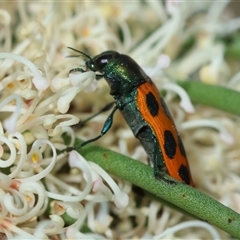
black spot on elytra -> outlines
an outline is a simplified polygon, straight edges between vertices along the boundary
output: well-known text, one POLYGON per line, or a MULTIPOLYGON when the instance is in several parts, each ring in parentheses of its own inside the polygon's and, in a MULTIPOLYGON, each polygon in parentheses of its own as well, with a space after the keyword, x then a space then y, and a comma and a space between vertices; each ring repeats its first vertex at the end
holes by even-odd
POLYGON ((183 181, 184 182, 189 185, 190 183, 190 177, 189 172, 187 167, 183 165, 182 164, 178 170, 178 173, 181 178, 183 181))
POLYGON ((164 110, 165 113, 169 119, 172 119, 171 115, 167 106, 163 98, 161 97, 160 96, 162 106, 164 110))
POLYGON ((177 145, 173 135, 171 131, 167 130, 165 130, 164 133, 164 149, 167 156, 171 159, 173 159, 176 153, 176 149, 177 145))
POLYGON ((187 157, 186 154, 182 141, 180 137, 178 135, 178 142, 180 151, 182 155, 182 156, 186 158, 187 157))
POLYGON ((152 92, 149 92, 146 96, 146 104, 148 109, 150 113, 153 117, 157 116, 159 111, 159 105, 155 97, 152 92))

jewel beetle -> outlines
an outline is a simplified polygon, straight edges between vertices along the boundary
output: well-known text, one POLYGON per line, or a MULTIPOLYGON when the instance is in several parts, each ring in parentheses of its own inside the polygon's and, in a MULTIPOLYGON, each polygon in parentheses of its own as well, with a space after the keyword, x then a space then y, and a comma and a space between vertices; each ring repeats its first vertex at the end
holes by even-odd
POLYGON ((121 54, 115 51, 105 51, 98 55, 92 58, 85 53, 69 47, 71 49, 89 58, 85 63, 87 69, 76 68, 69 71, 79 71, 83 72, 91 70, 100 74, 95 75, 97 79, 104 78, 107 82, 110 88, 110 93, 114 99, 113 104, 107 105, 110 107, 115 105, 112 111, 106 120, 104 124, 100 135, 83 143, 78 148, 96 140, 103 136, 110 128, 112 124, 114 113, 119 109, 135 136, 140 142, 153 164, 155 178, 161 178, 161 172, 166 172, 172 177, 186 184, 193 186, 193 181, 190 172, 185 150, 170 113, 164 101, 153 82, 145 73, 142 69, 132 58, 127 55, 121 54))

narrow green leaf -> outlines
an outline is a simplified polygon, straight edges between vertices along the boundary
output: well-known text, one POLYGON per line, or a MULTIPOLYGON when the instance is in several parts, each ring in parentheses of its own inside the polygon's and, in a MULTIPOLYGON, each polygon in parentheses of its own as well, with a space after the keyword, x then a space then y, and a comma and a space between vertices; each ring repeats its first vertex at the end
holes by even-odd
MULTIPOLYGON (((163 177, 175 183, 170 183, 166 181, 155 179, 152 168, 144 164, 115 152, 90 144, 81 149, 79 152, 88 160, 94 162, 110 173, 130 182, 135 185, 144 189, 158 197, 167 201, 173 204, 195 216, 225 231, 235 237, 240 239, 240 215, 208 196, 202 193, 196 189, 175 180, 166 175, 163 177)), ((81 140, 77 140, 75 144, 77 146, 81 145, 81 140)))
POLYGON ((177 84, 178 84, 184 88, 187 92, 191 100, 195 103, 203 104, 208 106, 222 110, 236 115, 240 115, 240 93, 237 91, 220 86, 207 84, 197 81, 178 81, 177 84))

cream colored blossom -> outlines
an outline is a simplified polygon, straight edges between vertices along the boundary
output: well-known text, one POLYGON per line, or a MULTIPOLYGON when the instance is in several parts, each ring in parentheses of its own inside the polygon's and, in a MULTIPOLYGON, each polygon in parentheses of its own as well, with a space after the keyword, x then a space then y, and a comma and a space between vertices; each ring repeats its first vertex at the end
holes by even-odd
MULTIPOLYGON (((202 106, 193 106, 186 92, 174 83, 176 79, 199 77, 201 81, 239 89, 240 74, 225 59, 225 46, 216 40, 235 32, 240 28, 240 19, 234 17, 227 1, 222 2, 206 1, 205 2, 168 0, 165 5, 160 1, 138 1, 132 2, 114 1, 110 3, 89 1, 50 2, 32 1, 2 2, 0 12, 0 109, 1 113, 0 130, 0 203, 1 207, 0 232, 9 239, 47 239, 56 236, 62 239, 157 239, 161 238, 176 239, 207 239, 210 235, 214 239, 227 238, 223 232, 219 233, 212 227, 206 223, 187 219, 184 215, 169 208, 165 207, 146 196, 140 196, 135 193, 131 184, 114 178, 96 164, 87 161, 75 151, 68 154, 59 152, 67 147, 62 137, 64 133, 70 136, 69 146, 73 146, 75 138, 89 139, 96 136, 96 132, 100 132, 107 114, 94 118, 89 125, 80 130, 73 130, 72 126, 92 115, 111 100, 103 80, 96 83, 96 75, 92 71, 69 73, 74 68, 85 68, 85 57, 65 58, 73 53, 66 47, 73 47, 93 56, 107 50, 112 49, 129 55, 134 58, 156 83, 159 88, 166 91, 165 99, 174 117, 177 126, 185 144, 194 181, 201 190, 208 191, 218 199, 239 211, 239 189, 240 155, 239 120, 222 112, 202 106), (195 40, 194 46, 186 53, 179 55, 186 40, 193 36, 195 40), (65 216, 73 219, 71 223, 65 223, 65 216), (88 233, 82 232, 84 227, 90 228, 88 233)), ((114 118, 114 127, 99 143, 129 156, 135 156, 139 161, 147 162, 147 156, 121 118, 114 118)))

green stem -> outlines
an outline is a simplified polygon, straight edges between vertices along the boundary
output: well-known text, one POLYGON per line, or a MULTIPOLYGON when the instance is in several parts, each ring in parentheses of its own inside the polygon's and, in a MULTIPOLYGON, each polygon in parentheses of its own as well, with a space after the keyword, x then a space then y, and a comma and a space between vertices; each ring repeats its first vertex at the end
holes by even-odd
MULTIPOLYGON (((167 201, 183 209, 193 215, 216 226, 237 238, 240 238, 240 215, 208 196, 202 193, 196 189, 172 179, 168 176, 163 176, 167 179, 175 183, 170 183, 166 181, 155 179, 152 168, 144 164, 115 152, 96 146, 89 144, 81 149, 79 152, 88 160, 96 163, 108 172, 132 183, 144 189, 158 197, 167 201)), ((77 146, 81 145, 81 140, 77 140, 75 144, 77 146)))
POLYGON ((198 103, 222 110, 236 115, 240 115, 240 93, 234 90, 219 86, 206 84, 198 81, 178 81, 177 84, 178 84, 184 88, 187 92, 190 98, 194 103, 198 103))

